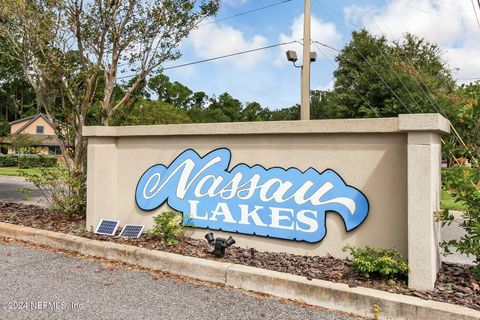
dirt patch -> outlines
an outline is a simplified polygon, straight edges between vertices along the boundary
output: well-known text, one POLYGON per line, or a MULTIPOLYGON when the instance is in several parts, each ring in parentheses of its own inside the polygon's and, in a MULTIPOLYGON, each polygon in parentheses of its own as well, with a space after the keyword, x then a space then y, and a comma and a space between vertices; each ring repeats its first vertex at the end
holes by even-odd
POLYGON ((340 259, 329 256, 303 256, 283 253, 267 252, 260 252, 253 248, 245 249, 234 246, 227 249, 227 253, 223 259, 217 259, 211 254, 212 248, 206 241, 186 237, 176 246, 168 246, 162 241, 145 235, 138 239, 130 239, 97 235, 85 228, 85 218, 55 214, 47 209, 31 205, 0 202, 0 221, 19 225, 71 234, 97 240, 109 241, 190 256, 223 261, 288 273, 307 277, 307 279, 319 279, 347 284, 351 287, 359 286, 366 287, 432 300, 461 305, 480 310, 480 282, 473 277, 470 270, 471 266, 443 263, 435 287, 433 291, 418 291, 407 288, 407 278, 399 278, 394 281, 377 278, 365 278, 351 267, 352 263, 349 259, 340 259))

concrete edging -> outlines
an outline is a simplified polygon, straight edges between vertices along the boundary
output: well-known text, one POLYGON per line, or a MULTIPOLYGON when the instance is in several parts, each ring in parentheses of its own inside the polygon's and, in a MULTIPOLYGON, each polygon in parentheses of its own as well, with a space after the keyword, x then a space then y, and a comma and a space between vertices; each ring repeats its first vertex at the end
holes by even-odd
POLYGON ((94 240, 56 232, 14 225, 0 222, 0 236, 66 250, 74 251, 86 255, 111 259, 201 280, 219 283, 236 288, 269 294, 283 298, 296 300, 309 304, 368 317, 373 317, 373 305, 379 305, 379 319, 411 319, 436 320, 440 319, 457 320, 467 320, 480 319, 480 312, 469 308, 407 296, 361 287, 351 288, 347 285, 320 280, 308 280, 304 277, 247 266, 192 257, 109 242, 94 240))

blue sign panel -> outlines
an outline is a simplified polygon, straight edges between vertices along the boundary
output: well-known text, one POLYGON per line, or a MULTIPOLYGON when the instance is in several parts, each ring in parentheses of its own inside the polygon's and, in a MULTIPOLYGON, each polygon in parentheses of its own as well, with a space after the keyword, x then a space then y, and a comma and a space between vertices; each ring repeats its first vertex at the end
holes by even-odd
POLYGON ((367 217, 369 206, 367 199, 359 190, 347 185, 335 171, 328 169, 320 173, 312 167, 303 172, 295 168, 284 169, 279 167, 265 168, 259 165, 249 166, 245 164, 239 164, 229 170, 231 154, 227 148, 219 148, 202 157, 193 150, 189 149, 180 154, 170 165, 157 164, 148 169, 141 177, 136 188, 136 202, 138 207, 146 211, 154 210, 166 202, 170 208, 183 213, 184 220, 198 228, 204 228, 301 241, 314 242, 322 241, 326 234, 326 212, 333 211, 340 215, 344 222, 346 231, 350 231, 359 226, 367 217))

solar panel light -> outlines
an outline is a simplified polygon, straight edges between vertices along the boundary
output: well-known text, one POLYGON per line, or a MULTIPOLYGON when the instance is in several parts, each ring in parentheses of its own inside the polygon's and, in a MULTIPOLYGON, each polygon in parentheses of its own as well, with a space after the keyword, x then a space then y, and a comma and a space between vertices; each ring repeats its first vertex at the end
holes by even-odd
POLYGON ((142 235, 144 229, 144 225, 140 225, 126 224, 122 230, 119 236, 122 237, 137 239, 142 235))
POLYGON ((213 252, 216 257, 221 258, 225 255, 225 249, 230 246, 234 244, 235 244, 235 240, 230 236, 228 239, 220 238, 216 238, 215 240, 213 233, 209 233, 205 235, 205 237, 210 245, 214 245, 214 250, 213 252))
POLYGON ((117 230, 120 222, 116 220, 102 219, 101 220, 96 229, 94 233, 97 234, 104 235, 115 236, 117 230))

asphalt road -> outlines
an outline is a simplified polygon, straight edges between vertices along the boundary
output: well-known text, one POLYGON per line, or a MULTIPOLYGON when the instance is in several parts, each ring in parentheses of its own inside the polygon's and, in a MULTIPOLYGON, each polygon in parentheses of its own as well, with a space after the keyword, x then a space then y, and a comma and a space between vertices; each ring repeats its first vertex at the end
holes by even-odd
POLYGON ((262 297, 236 290, 222 288, 169 276, 158 277, 148 272, 110 267, 95 261, 82 259, 48 251, 0 241, 0 319, 100 319, 160 319, 191 320, 202 319, 211 320, 284 319, 288 320, 303 319, 360 319, 316 308, 266 297, 262 297))
POLYGON ((32 183, 26 182, 23 178, 19 177, 0 176, 0 200, 16 202, 28 204, 34 204, 43 206, 47 205, 46 201, 41 192, 32 183))

